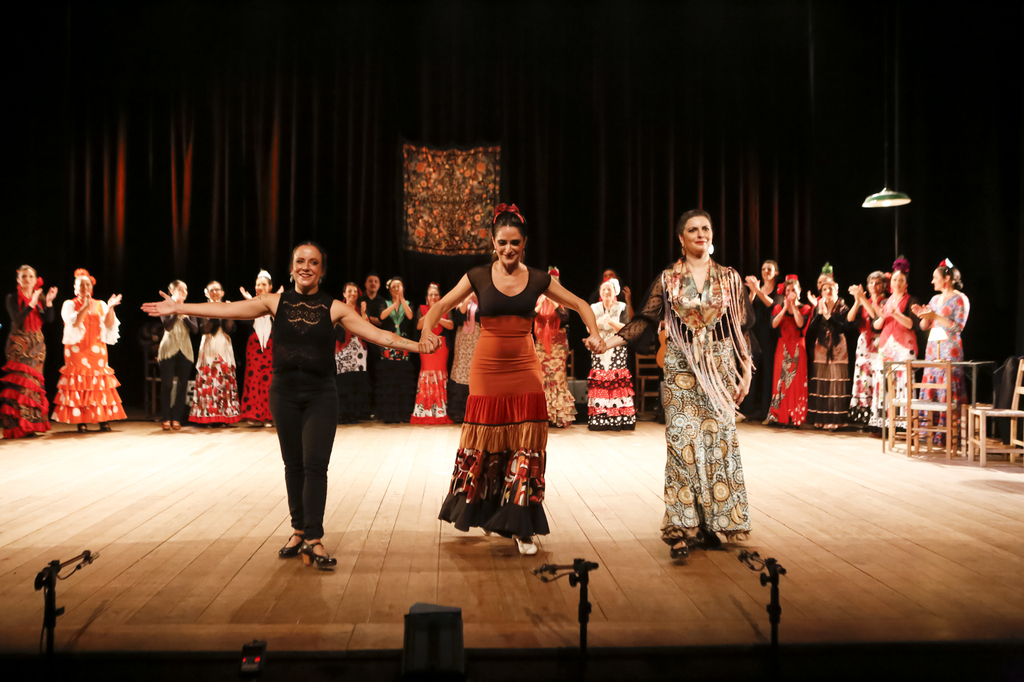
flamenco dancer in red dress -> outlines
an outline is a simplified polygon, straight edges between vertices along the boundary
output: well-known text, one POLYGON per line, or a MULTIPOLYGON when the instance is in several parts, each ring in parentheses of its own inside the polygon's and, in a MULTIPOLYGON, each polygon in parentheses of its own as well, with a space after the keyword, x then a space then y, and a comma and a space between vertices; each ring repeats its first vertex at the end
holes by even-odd
MULTIPOLYGON (((272 335, 273 317, 268 314, 252 320, 253 330, 248 339, 246 347, 246 361, 241 408, 241 418, 269 428, 273 426, 269 403, 269 394, 273 369, 273 342, 272 335)), ((266 270, 261 270, 257 276, 254 289, 257 297, 272 292, 272 277, 266 270)), ((246 300, 253 298, 244 288, 240 286, 240 292, 246 300)))
POLYGON ((774 390, 767 422, 798 427, 806 420, 808 395, 806 350, 804 334, 812 311, 811 306, 799 303, 800 286, 796 275, 787 275, 784 286, 785 297, 783 304, 774 306, 772 326, 780 330, 780 336, 776 349, 774 369, 774 390))
MULTIPOLYGON (((451 330, 455 324, 445 314, 430 331, 439 339, 441 344, 438 350, 431 354, 421 356, 421 367, 418 383, 418 389, 414 409, 409 422, 415 424, 450 424, 454 422, 447 415, 447 387, 448 375, 447 370, 449 353, 443 330, 451 330)), ((419 306, 417 328, 422 331, 425 317, 429 310, 441 300, 439 286, 435 283, 431 283, 428 288, 425 305, 419 306)))

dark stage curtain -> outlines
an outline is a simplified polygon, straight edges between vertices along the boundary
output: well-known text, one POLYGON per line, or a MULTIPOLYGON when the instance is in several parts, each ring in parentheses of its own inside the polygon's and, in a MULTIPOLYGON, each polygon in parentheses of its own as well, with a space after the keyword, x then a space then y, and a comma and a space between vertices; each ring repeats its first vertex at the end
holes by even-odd
MULTIPOLYGON (((113 352, 128 402, 138 402, 137 306, 174 278, 185 279, 196 301, 208 279, 219 279, 232 299, 265 267, 283 284, 291 245, 306 238, 320 241, 329 251, 328 291, 374 271, 405 276, 411 301, 420 303, 429 280, 448 288, 480 257, 444 258, 401 250, 401 142, 437 146, 501 145, 502 200, 517 203, 531 224, 527 263, 560 266, 563 283, 582 297, 595 288, 603 268, 614 267, 639 298, 656 273, 680 254, 672 229, 681 212, 699 206, 713 214, 717 260, 752 275, 770 257, 811 286, 822 261, 832 260, 843 288, 891 262, 891 212, 866 213, 858 203, 882 183, 881 35, 871 16, 897 3, 738 3, 383 3, 341 4, 69 4, 39 6, 32 27, 33 68, 15 75, 11 158, 26 171, 3 201, 9 224, 20 227, 2 258, 8 272, 25 260, 68 294, 74 267, 89 267, 98 278, 97 294, 125 293, 123 339, 113 352)), ((904 132, 900 184, 915 200, 901 216, 915 295, 927 299, 931 265, 947 255, 964 262, 965 278, 998 290, 991 305, 999 316, 1019 310, 1019 253, 1021 152, 1020 46, 986 39, 981 53, 947 58, 948 66, 980 73, 989 61, 1013 65, 1016 87, 1000 89, 978 110, 949 107, 948 94, 928 61, 944 49, 935 27, 1019 32, 1021 11, 1003 10, 1000 30, 987 15, 972 24, 939 4, 927 22, 904 23, 904 132), (976 215, 990 228, 982 241, 1003 274, 984 274, 986 256, 953 251, 957 215, 976 215), (961 179, 991 193, 985 211, 946 210, 944 199, 961 179), (949 173, 951 161, 975 172, 949 173), (949 239, 933 234, 939 217, 949 239)), ((1006 355, 1012 343, 979 333, 967 350, 971 357, 1006 355)), ((983 318, 976 299, 969 331, 996 324, 983 318)), ((975 76, 978 91, 1006 76, 975 76)), ((578 340, 585 330, 574 320, 571 335, 578 340)))

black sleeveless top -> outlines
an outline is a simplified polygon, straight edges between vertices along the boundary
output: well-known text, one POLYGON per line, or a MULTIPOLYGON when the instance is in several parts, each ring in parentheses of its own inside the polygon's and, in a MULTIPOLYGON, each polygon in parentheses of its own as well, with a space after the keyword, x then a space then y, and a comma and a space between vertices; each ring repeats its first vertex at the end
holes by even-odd
POLYGON ((336 370, 334 355, 335 339, 331 317, 332 296, 322 291, 309 295, 303 295, 291 288, 280 295, 277 313, 273 321, 273 374, 299 371, 319 375, 333 380, 336 370))
POLYGON ((550 287, 551 277, 547 272, 528 267, 529 278, 526 288, 518 294, 510 297, 502 293, 494 286, 492 276, 492 264, 474 267, 466 274, 478 297, 478 315, 483 316, 497 316, 512 315, 530 318, 536 317, 536 300, 550 287))

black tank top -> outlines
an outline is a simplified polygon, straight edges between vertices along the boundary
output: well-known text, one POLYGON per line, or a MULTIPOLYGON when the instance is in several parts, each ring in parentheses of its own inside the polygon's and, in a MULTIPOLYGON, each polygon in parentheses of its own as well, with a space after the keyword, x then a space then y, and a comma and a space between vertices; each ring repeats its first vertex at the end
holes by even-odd
POLYGON ((478 314, 482 316, 497 316, 512 315, 530 318, 537 316, 535 310, 537 299, 550 287, 551 277, 547 272, 528 267, 529 278, 526 288, 518 294, 510 297, 502 293, 494 286, 492 276, 492 264, 472 268, 467 275, 478 297, 479 305, 478 314))
POLYGON ((323 376, 333 380, 336 370, 334 355, 335 340, 331 318, 331 308, 333 297, 322 291, 309 295, 303 295, 292 289, 281 293, 277 313, 273 322, 273 374, 300 371, 323 376))

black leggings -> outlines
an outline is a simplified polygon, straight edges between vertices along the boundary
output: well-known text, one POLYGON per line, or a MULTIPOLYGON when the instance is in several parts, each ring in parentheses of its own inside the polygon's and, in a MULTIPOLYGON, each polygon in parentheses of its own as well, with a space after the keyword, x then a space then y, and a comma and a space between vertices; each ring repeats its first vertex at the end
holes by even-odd
POLYGON ((293 528, 304 532, 309 539, 323 538, 323 522, 327 489, 327 472, 337 426, 338 396, 333 376, 323 377, 303 372, 289 372, 273 374, 269 399, 271 413, 275 423, 285 467, 286 490, 293 528))
POLYGON ((186 398, 189 378, 193 364, 180 351, 170 358, 158 361, 161 375, 161 402, 163 421, 183 421, 186 408, 186 398), (173 378, 177 378, 177 384, 173 404, 171 400, 173 378))

